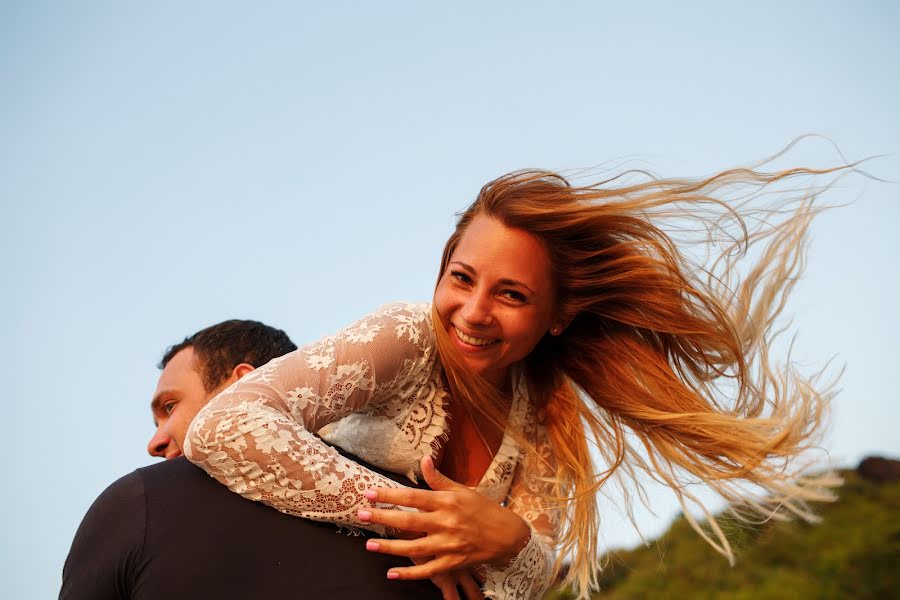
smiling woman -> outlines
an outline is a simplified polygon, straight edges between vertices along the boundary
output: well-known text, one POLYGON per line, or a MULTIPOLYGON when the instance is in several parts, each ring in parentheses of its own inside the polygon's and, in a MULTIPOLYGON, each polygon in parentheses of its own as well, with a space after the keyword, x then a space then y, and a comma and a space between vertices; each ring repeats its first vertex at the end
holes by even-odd
MULTIPOLYGON (((414 564, 389 571, 388 578, 431 578, 447 598, 467 597, 540 598, 565 559, 572 564, 567 577, 586 598, 598 572, 596 491, 613 476, 636 480, 639 469, 668 484, 683 503, 697 502, 688 487, 700 482, 740 509, 770 517, 786 513, 812 518, 805 501, 827 499, 833 479, 808 477, 797 457, 819 435, 832 388, 769 359, 775 320, 803 262, 804 236, 830 178, 855 170, 849 164, 832 169, 732 170, 705 179, 669 179, 617 184, 619 178, 579 187, 556 174, 542 171, 515 172, 488 183, 460 219, 445 248, 432 305, 391 304, 337 333, 259 368, 211 401, 190 425, 184 453, 234 491, 299 516, 377 531, 385 537, 367 542, 368 550, 408 556, 414 564), (427 481, 432 490, 409 490, 343 457, 325 443, 337 445, 375 465, 427 481), (711 258, 707 264, 694 263, 663 229, 674 221, 679 229, 709 232, 699 243, 711 258), (779 183, 815 180, 808 193, 772 193, 779 183), (736 278, 736 260, 759 243, 759 260, 736 278), (594 441, 605 464, 595 469, 588 447, 594 441)), ((696 530, 731 560, 729 543, 712 519, 707 530, 695 522, 696 530)))

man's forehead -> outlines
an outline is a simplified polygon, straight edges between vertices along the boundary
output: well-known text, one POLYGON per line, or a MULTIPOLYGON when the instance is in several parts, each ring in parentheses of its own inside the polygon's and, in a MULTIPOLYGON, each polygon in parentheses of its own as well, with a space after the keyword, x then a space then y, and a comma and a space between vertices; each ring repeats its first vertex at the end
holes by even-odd
POLYGON ((170 359, 163 371, 170 370, 195 370, 196 364, 196 354, 193 346, 187 346, 174 354, 170 359))
POLYGON ((153 402, 166 393, 177 391, 185 385, 194 383, 201 378, 196 368, 195 354, 192 347, 187 347, 176 353, 168 362, 160 374, 153 398, 153 402))

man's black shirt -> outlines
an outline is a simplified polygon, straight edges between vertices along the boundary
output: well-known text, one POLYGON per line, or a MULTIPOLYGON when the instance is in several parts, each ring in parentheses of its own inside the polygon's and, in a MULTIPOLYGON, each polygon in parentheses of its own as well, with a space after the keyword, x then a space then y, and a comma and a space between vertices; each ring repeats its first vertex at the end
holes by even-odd
POLYGON ((78 529, 64 568, 60 600, 143 600, 287 598, 368 598, 441 598, 440 591, 429 581, 387 581, 386 574, 391 567, 410 565, 408 559, 365 551, 365 537, 341 534, 335 526, 286 515, 233 493, 182 457, 133 471, 108 487, 91 506, 78 529))

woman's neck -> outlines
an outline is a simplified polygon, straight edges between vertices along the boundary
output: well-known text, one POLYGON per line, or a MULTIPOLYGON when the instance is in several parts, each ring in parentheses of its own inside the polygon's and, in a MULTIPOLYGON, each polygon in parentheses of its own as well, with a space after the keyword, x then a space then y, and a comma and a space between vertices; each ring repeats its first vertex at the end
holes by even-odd
MULTIPOLYGON (((436 452, 435 461, 443 473, 455 481, 470 487, 476 487, 491 464, 502 442, 504 431, 500 426, 477 410, 468 409, 465 402, 455 399, 456 392, 442 373, 445 388, 450 391, 448 411, 449 417, 449 435, 446 443, 436 452)), ((482 380, 491 385, 497 392, 496 398, 506 400, 506 406, 499 411, 508 410, 512 392, 512 380, 509 367, 491 379, 481 376, 482 380)))
POLYGON ((501 429, 484 418, 476 418, 459 403, 450 403, 450 435, 442 450, 441 471, 453 480, 470 487, 475 487, 479 484, 502 443, 503 433, 501 429))

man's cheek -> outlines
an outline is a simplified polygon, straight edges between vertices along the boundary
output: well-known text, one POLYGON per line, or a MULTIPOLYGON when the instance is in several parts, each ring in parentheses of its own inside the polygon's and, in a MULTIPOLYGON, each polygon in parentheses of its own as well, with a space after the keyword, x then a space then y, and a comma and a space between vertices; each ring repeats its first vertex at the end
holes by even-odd
POLYGON ((189 418, 185 418, 179 415, 178 418, 174 418, 170 421, 169 426, 170 433, 173 440, 180 450, 184 447, 184 442, 191 419, 189 418))

